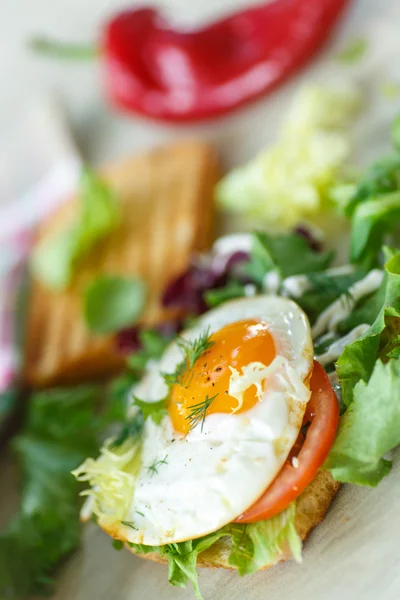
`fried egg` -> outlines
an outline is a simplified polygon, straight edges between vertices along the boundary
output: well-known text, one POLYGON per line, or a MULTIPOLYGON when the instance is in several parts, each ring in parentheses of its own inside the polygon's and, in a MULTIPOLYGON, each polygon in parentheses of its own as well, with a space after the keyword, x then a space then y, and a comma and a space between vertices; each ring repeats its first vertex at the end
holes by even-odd
POLYGON ((291 300, 268 295, 231 301, 211 310, 198 319, 195 326, 181 335, 184 341, 208 340, 205 349, 192 365, 188 365, 171 387, 166 386, 164 374, 175 372, 183 357, 183 344, 179 340, 170 345, 159 362, 152 365, 134 391, 135 396, 150 403, 168 396, 168 413, 158 425, 149 417, 144 424, 140 462, 131 499, 120 524, 112 529, 112 536, 131 542, 155 546, 197 538, 214 531, 231 522, 257 501, 279 472, 297 438, 310 395, 309 386, 313 362, 313 348, 309 323, 303 311, 291 300))

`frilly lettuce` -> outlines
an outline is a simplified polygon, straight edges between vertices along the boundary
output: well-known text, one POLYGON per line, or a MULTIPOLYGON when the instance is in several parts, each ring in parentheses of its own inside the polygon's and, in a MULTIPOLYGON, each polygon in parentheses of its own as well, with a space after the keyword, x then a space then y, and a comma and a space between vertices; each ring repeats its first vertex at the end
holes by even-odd
POLYGON ((136 436, 130 436, 119 445, 113 444, 114 439, 107 441, 101 450, 100 456, 96 459, 89 458, 72 473, 79 482, 88 482, 91 487, 80 494, 87 497, 91 498, 91 507, 93 514, 97 516, 101 523, 109 526, 119 523, 123 520, 132 500, 136 477, 140 467, 140 451, 141 445, 136 436))
POLYGON ((232 540, 232 549, 229 559, 229 563, 237 568, 239 575, 243 576, 254 572, 278 561, 284 548, 288 548, 291 552, 294 559, 298 562, 302 561, 301 551, 302 547, 301 540, 294 525, 296 510, 296 506, 293 502, 287 509, 270 519, 246 525, 230 525, 230 533, 232 540))
POLYGON ((381 286, 360 309, 352 314, 347 326, 353 326, 361 322, 373 322, 362 337, 347 346, 337 362, 336 368, 342 387, 343 399, 348 409, 341 418, 338 434, 325 465, 337 480, 357 484, 375 486, 390 469, 390 463, 384 458, 386 453, 400 443, 400 385, 400 362, 398 358, 400 322, 400 253, 386 248, 385 278, 381 286))
POLYGON ((166 400, 162 399, 158 402, 148 403, 134 397, 130 414, 118 435, 106 441, 100 451, 100 455, 97 459, 89 458, 71 473, 79 481, 88 483, 90 487, 80 494, 89 498, 89 507, 85 514, 93 513, 103 525, 111 526, 120 523, 124 518, 132 500, 136 480, 141 464, 141 443, 144 423, 150 417, 156 424, 160 423, 166 413, 166 400))
POLYGON ((385 265, 385 277, 379 289, 367 300, 363 306, 353 312, 346 324, 348 330, 362 323, 371 323, 371 326, 362 337, 347 346, 337 362, 336 367, 342 388, 343 399, 346 406, 352 403, 354 387, 359 380, 368 381, 379 355, 378 356, 381 335, 385 328, 386 320, 389 316, 400 317, 400 252, 395 253, 393 249, 385 248, 385 253, 387 261, 385 265))
POLYGON ((216 189, 216 197, 219 204, 226 209, 245 214, 264 222, 270 227, 291 228, 300 221, 317 214, 324 206, 328 200, 330 189, 338 178, 350 153, 350 141, 345 129, 359 108, 360 102, 358 93, 354 89, 332 90, 313 84, 301 90, 295 100, 276 144, 267 149, 245 166, 235 169, 221 180, 216 189))
POLYGON ((331 472, 336 480, 363 485, 376 486, 385 475, 390 471, 391 462, 384 458, 388 452, 400 444, 400 359, 391 359, 386 365, 378 360, 375 364, 372 374, 368 382, 361 380, 354 386, 352 403, 342 418, 335 442, 325 465, 331 472))
POLYGON ((296 510, 296 506, 293 502, 286 510, 268 520, 246 525, 232 524, 199 539, 162 546, 149 546, 134 544, 129 544, 138 553, 152 553, 156 552, 168 559, 168 575, 171 585, 185 588, 189 579, 192 584, 197 598, 201 600, 202 596, 198 585, 197 562, 198 555, 209 548, 222 538, 231 538, 231 551, 228 559, 230 564, 236 567, 240 576, 250 574, 268 565, 276 563, 279 559, 283 550, 289 549, 294 559, 301 563, 301 540, 294 525, 296 510))

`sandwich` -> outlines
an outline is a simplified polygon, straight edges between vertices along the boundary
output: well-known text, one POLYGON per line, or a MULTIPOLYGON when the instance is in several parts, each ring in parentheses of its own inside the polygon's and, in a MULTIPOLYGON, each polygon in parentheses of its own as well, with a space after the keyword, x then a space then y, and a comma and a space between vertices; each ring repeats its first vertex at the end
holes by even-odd
MULTIPOLYGON (((114 335, 91 332, 84 320, 81 300, 88 283, 105 274, 124 277, 139 277, 147 286, 146 310, 140 316, 142 324, 150 326, 176 315, 176 311, 162 308, 161 296, 167 281, 186 268, 193 252, 208 249, 212 239, 212 191, 219 174, 216 153, 208 144, 194 141, 182 141, 169 146, 155 149, 140 156, 123 160, 105 169, 100 175, 115 197, 119 214, 118 223, 81 258, 71 278, 62 285, 51 286, 43 276, 44 268, 33 271, 28 309, 25 355, 24 380, 28 386, 35 387, 70 384, 113 375, 123 368, 124 358, 116 352, 114 335)), ((81 199, 79 195, 67 202, 41 226, 37 236, 37 247, 43 247, 46 261, 54 253, 58 262, 53 268, 57 275, 61 270, 59 256, 45 245, 72 223, 79 211, 81 199)))
MULTIPOLYGON (((92 517, 113 539, 113 546, 150 560, 168 563, 168 580, 181 588, 191 581, 197 598, 201 598, 196 567, 235 569, 240 576, 266 569, 285 559, 302 560, 302 542, 323 518, 341 484, 376 486, 391 471, 390 451, 400 444, 400 252, 396 247, 396 222, 399 212, 400 132, 398 119, 393 130, 394 154, 372 166, 358 182, 339 186, 341 219, 351 227, 349 261, 339 267, 311 228, 299 227, 292 233, 274 234, 264 231, 231 235, 217 240, 211 250, 174 265, 164 262, 165 276, 156 288, 157 319, 149 318, 153 307, 150 294, 136 329, 139 344, 126 359, 127 377, 122 388, 124 404, 109 411, 111 431, 97 458, 88 458, 72 472, 83 488, 82 521, 92 517), (172 315, 179 315, 179 330, 170 337, 160 325, 172 315)), ((56 268, 56 280, 73 287, 85 262, 75 265, 78 250, 88 242, 78 226, 72 260, 56 268)), ((112 202, 102 187, 95 184, 106 219, 93 228, 112 237, 118 226, 112 202)), ((96 328, 105 331, 105 316, 115 324, 130 302, 118 302, 97 315, 96 328)), ((99 364, 104 372, 113 373, 114 346, 99 364)), ((39 274, 55 275, 41 254, 39 274)), ((107 238, 100 242, 91 260, 96 261, 107 238)), ((63 328, 68 347, 72 347, 69 328, 63 328)), ((119 253, 112 267, 126 266, 119 253)), ((69 371, 60 366, 61 377, 70 380, 69 371)), ((52 406, 60 406, 60 395, 55 394, 52 406)), ((101 258, 99 272, 103 273, 107 263, 101 258)), ((78 377, 92 372, 84 366, 78 377)), ((49 324, 56 322, 51 308, 49 324)), ((154 243, 148 250, 158 256, 154 243)), ((148 269, 153 274, 153 258, 148 269)))
POLYGON ((168 548, 179 557, 181 547, 190 544, 198 558, 198 565, 240 569, 249 572, 256 564, 264 569, 292 554, 299 559, 301 541, 323 517, 339 486, 330 473, 319 471, 334 440, 339 418, 339 406, 330 382, 323 368, 314 359, 310 325, 304 311, 289 298, 261 295, 228 301, 202 315, 193 327, 183 332, 166 350, 159 362, 151 366, 132 392, 130 435, 112 440, 97 461, 90 460, 75 472, 76 476, 91 483, 90 504, 100 526, 114 538, 125 542, 133 552, 157 560, 170 560, 168 548), (254 556, 245 564, 246 545, 252 544, 252 530, 273 546, 264 546, 262 558, 254 556))
MULTIPOLYGON (((231 235, 216 241, 211 252, 195 262, 178 281, 192 282, 191 297, 198 292, 204 304, 196 318, 167 346, 162 356, 149 362, 126 398, 126 422, 121 430, 106 441, 97 459, 89 458, 72 473, 86 487, 82 493, 87 498, 81 513, 84 520, 94 514, 97 524, 113 538, 116 546, 124 546, 139 557, 168 563, 169 582, 180 587, 191 581, 197 598, 202 598, 197 579, 197 567, 229 568, 244 576, 291 558, 301 562, 302 541, 323 518, 342 482, 374 486, 391 470, 386 453, 400 442, 398 387, 400 374, 398 325, 400 317, 397 306, 400 293, 400 252, 381 246, 376 237, 368 245, 368 260, 332 268, 333 254, 317 248, 310 232, 274 235, 264 232, 231 235), (208 277, 199 277, 199 271, 208 271, 208 277)), ((176 280, 170 287, 176 293, 173 303, 168 290, 163 298, 177 307, 186 302, 187 286, 179 290, 176 280)))

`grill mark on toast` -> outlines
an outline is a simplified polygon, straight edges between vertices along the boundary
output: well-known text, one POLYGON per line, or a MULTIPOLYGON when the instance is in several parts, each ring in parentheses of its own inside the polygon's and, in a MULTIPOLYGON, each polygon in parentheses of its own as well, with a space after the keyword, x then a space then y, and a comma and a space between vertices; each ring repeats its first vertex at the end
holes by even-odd
MULTIPOLYGON (((171 147, 150 152, 138 159, 129 159, 105 171, 122 200, 123 225, 121 230, 96 247, 79 268, 79 273, 68 292, 53 295, 37 283, 33 283, 27 338, 25 377, 28 383, 41 386, 84 380, 90 377, 114 373, 122 363, 120 357, 116 356, 112 336, 93 336, 87 331, 82 317, 81 300, 82 291, 89 280, 106 271, 113 274, 132 275, 136 273, 149 281, 149 307, 142 321, 152 324, 172 313, 160 307, 159 298, 166 281, 185 268, 193 247, 204 247, 204 239, 209 239, 210 203, 205 191, 210 190, 217 179, 213 151, 206 145, 188 142, 181 142, 171 147), (186 241, 179 232, 180 228, 188 230, 186 241)), ((55 218, 51 218, 41 229, 44 236, 55 230, 72 214, 73 202, 69 202, 55 218)))

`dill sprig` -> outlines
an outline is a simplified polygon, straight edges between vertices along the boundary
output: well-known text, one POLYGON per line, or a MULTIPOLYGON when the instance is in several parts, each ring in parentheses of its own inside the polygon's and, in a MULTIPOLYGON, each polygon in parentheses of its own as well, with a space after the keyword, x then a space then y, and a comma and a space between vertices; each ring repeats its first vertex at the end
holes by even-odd
POLYGON ((204 401, 194 405, 188 407, 191 411, 189 415, 184 419, 189 420, 190 424, 190 431, 196 427, 201 422, 201 431, 203 431, 204 422, 206 417, 207 410, 218 395, 218 393, 212 397, 210 397, 207 395, 204 401))
POLYGON ((164 379, 168 386, 176 384, 184 385, 185 374, 192 369, 199 358, 205 352, 215 343, 210 340, 211 335, 209 328, 199 336, 199 337, 193 340, 186 340, 180 337, 177 341, 178 347, 182 350, 184 357, 182 361, 178 365, 174 373, 163 373, 164 379))
POLYGON ((210 328, 208 328, 196 339, 191 341, 185 340, 182 338, 178 340, 178 346, 184 351, 186 360, 188 361, 189 368, 193 368, 194 365, 203 353, 211 347, 215 343, 210 340, 211 335, 210 332, 210 328))
POLYGON ((138 529, 138 528, 134 526, 133 522, 127 521, 121 521, 121 524, 131 528, 137 531, 138 529))
POLYGON ((154 461, 151 465, 147 467, 147 469, 151 474, 151 476, 158 473, 158 468, 163 464, 168 464, 167 461, 168 455, 164 455, 166 456, 161 460, 154 461))

